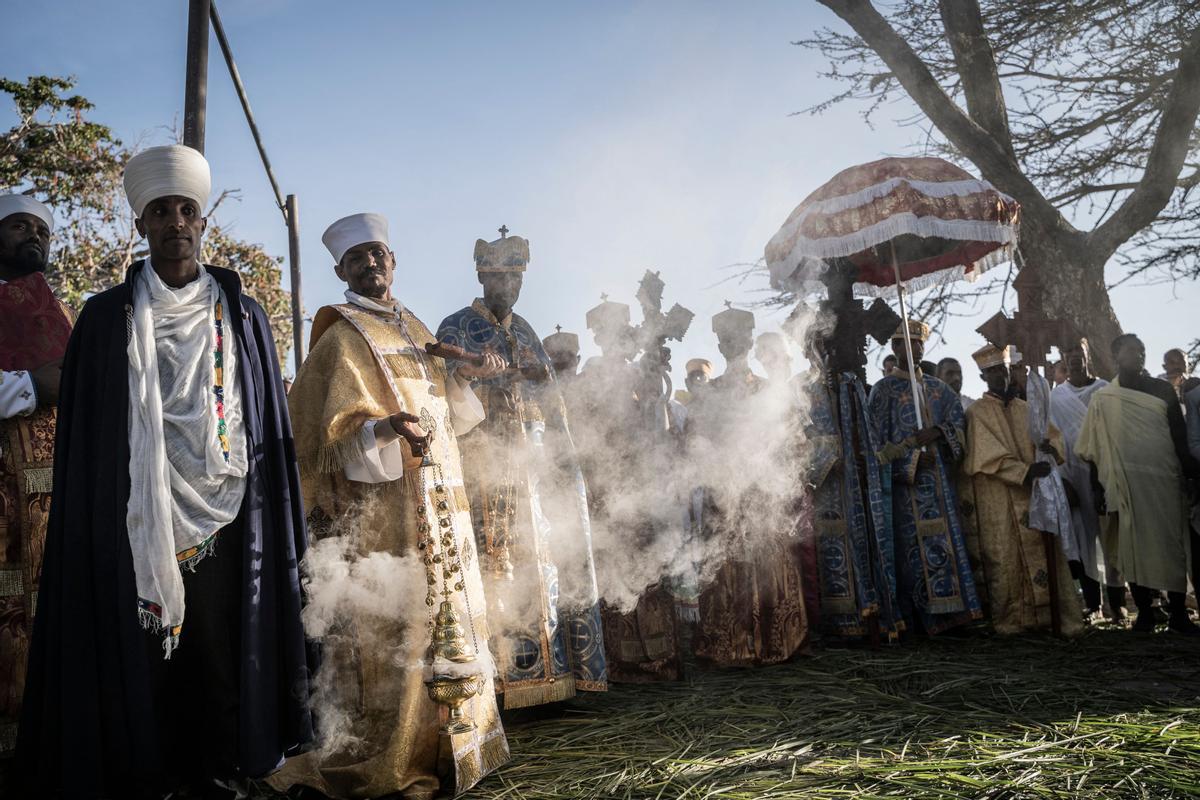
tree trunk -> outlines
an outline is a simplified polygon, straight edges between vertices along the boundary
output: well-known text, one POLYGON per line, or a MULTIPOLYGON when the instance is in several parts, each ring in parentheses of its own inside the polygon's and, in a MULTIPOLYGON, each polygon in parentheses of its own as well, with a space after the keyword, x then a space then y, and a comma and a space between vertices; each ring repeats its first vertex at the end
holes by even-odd
POLYGON ((1105 263, 1094 258, 1082 244, 1083 236, 1059 236, 1039 237, 1034 235, 1022 237, 1020 247, 1027 266, 1040 269, 1044 285, 1044 306, 1048 317, 1071 320, 1089 341, 1094 372, 1101 377, 1109 379, 1115 374, 1115 363, 1110 351, 1110 344, 1122 331, 1112 307, 1104 277, 1105 263))

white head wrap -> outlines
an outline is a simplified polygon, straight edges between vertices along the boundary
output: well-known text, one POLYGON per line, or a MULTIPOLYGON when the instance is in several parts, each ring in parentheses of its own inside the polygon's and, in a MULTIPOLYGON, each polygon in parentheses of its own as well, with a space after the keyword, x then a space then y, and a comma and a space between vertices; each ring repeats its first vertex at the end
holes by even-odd
POLYGON ((388 221, 383 215, 375 213, 358 213, 339 219, 329 226, 322 236, 322 241, 336 262, 339 263, 346 251, 355 246, 369 242, 380 242, 390 247, 388 236, 388 221))
POLYGON ((170 145, 150 148, 134 156, 127 164, 124 175, 124 188, 131 207, 137 216, 141 217, 146 206, 153 200, 168 196, 181 196, 195 201, 203 213, 211 191, 211 174, 209 165, 203 155, 193 148, 181 145, 170 145))
POLYGON ((0 221, 16 213, 26 213, 37 217, 44 221, 52 232, 54 227, 54 218, 48 207, 36 200, 26 195, 20 194, 9 194, 0 196, 0 221))

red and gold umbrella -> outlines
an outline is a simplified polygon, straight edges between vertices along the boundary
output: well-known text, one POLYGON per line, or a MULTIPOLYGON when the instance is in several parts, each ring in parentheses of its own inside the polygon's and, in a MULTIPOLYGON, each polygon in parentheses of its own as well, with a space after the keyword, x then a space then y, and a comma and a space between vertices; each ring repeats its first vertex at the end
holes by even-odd
MULTIPOLYGON (((766 246, 765 254, 773 288, 804 293, 824 290, 820 278, 831 262, 841 260, 853 265, 856 271, 855 291, 874 296, 897 294, 907 330, 905 292, 958 278, 973 280, 992 265, 1008 260, 1008 250, 1017 243, 1020 208, 1016 201, 952 163, 939 158, 920 157, 914 158, 888 158, 844 170, 804 199, 766 246)), ((906 336, 906 347, 911 365, 911 344, 906 336)), ((919 397, 913 375, 914 397, 919 397)))

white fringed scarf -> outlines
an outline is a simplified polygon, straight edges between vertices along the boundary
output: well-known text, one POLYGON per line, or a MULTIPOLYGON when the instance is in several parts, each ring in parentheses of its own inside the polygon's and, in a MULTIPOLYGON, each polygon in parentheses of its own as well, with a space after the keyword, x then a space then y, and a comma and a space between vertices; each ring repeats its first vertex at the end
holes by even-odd
POLYGON ((247 453, 234 339, 227 322, 233 312, 217 281, 201 266, 198 278, 180 289, 169 288, 147 262, 135 280, 132 321, 127 349, 129 360, 129 396, 130 494, 127 507, 127 525, 138 592, 139 614, 143 627, 162 630, 167 658, 177 644, 186 609, 181 569, 191 569, 213 549, 216 532, 236 518, 245 492, 247 453), (218 344, 218 304, 221 308, 223 333, 218 344), (223 405, 217 387, 222 386, 223 405))

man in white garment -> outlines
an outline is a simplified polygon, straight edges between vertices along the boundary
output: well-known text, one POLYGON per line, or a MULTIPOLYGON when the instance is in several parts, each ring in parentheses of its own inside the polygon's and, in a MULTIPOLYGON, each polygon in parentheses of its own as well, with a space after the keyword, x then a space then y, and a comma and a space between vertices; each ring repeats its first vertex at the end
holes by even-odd
POLYGON ((1051 393, 1050 420, 1063 434, 1066 447, 1066 460, 1061 469, 1071 508, 1070 542, 1065 549, 1069 554, 1072 576, 1078 580, 1083 591, 1085 611, 1092 615, 1100 614, 1102 608, 1101 585, 1107 586, 1108 613, 1114 621, 1126 621, 1124 581, 1110 558, 1106 560, 1102 543, 1105 520, 1097 511, 1094 488, 1096 479, 1092 465, 1077 456, 1075 445, 1090 402, 1095 393, 1109 383, 1092 375, 1089 344, 1084 338, 1062 352, 1068 373, 1067 381, 1055 387, 1051 393))
POLYGON ((1049 533, 1055 537, 1068 562, 1077 561, 1079 557, 1072 534, 1071 508, 1062 473, 1055 456, 1039 445, 1048 442, 1051 419, 1050 405, 1051 383, 1035 369, 1029 369, 1024 363, 1023 356, 1017 349, 1011 349, 1011 359, 1015 374, 1019 375, 1020 396, 1028 403, 1028 434, 1035 447, 1035 456, 1038 462, 1047 464, 1051 470, 1048 476, 1033 479, 1030 498, 1027 524, 1032 529, 1049 533))
POLYGON ((123 185, 150 258, 132 264, 123 284, 89 298, 74 328, 63 362, 52 501, 18 746, 32 796, 101 797, 154 796, 183 789, 207 796, 235 795, 231 785, 272 772, 287 753, 312 739, 307 703, 308 660, 300 617, 301 595, 296 565, 307 544, 285 398, 268 319, 259 304, 242 294, 238 273, 199 261, 211 180, 208 162, 195 149, 175 145, 146 149, 127 163, 123 185))

